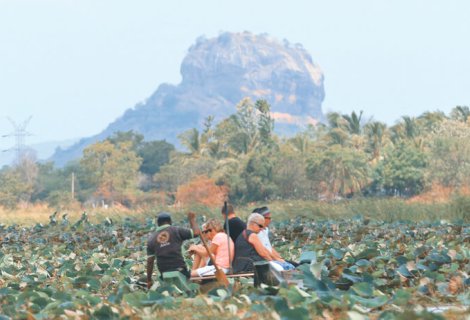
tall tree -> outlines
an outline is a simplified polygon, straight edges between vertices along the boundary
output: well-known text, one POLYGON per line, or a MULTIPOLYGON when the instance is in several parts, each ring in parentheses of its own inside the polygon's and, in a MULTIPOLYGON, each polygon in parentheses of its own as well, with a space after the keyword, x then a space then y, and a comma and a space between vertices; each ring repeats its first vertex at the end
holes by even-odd
POLYGON ((418 117, 417 120, 419 122, 419 126, 423 128, 426 132, 430 132, 436 128, 446 117, 444 113, 440 111, 436 111, 434 112, 425 112, 418 117))
POLYGON ((46 201, 48 197, 52 192, 65 191, 69 192, 69 201, 70 199, 70 177, 65 176, 63 169, 55 168, 52 162, 45 163, 38 163, 38 177, 36 181, 35 191, 33 195, 33 200, 46 201))
POLYGON ((391 149, 384 159, 384 163, 380 173, 383 180, 383 186, 387 193, 391 195, 408 196, 416 195, 424 189, 425 169, 427 165, 426 155, 412 143, 403 142, 391 149))
POLYGON ((115 133, 106 139, 115 145, 119 145, 123 143, 130 144, 130 147, 135 153, 144 141, 144 137, 143 135, 132 130, 130 130, 125 132, 119 131, 115 133))
POLYGON ((227 155, 237 156, 240 154, 247 155, 259 147, 271 148, 276 146, 273 137, 273 121, 270 115, 270 106, 265 100, 259 100, 253 105, 250 99, 246 98, 241 101, 237 106, 237 112, 218 124, 214 133, 214 137, 226 148, 227 155))
POLYGON ((358 135, 361 134, 362 125, 361 123, 363 111, 360 111, 359 115, 358 116, 354 110, 350 115, 342 115, 343 119, 346 120, 345 126, 349 133, 358 135))
POLYGON ((28 186, 22 183, 21 173, 17 170, 13 168, 9 167, 4 167, 0 172, 0 181, 2 182, 0 185, 0 205, 4 207, 11 208, 16 208, 18 204, 28 198, 30 191, 28 186))
POLYGON ((428 173, 427 176, 429 184, 437 183, 446 186, 455 188, 463 186, 470 186, 470 145, 468 142, 470 138, 470 127, 468 123, 457 120, 450 120, 448 119, 441 122, 439 127, 430 136, 430 153, 428 173))
POLYGON ((411 141, 416 144, 417 142, 419 145, 419 141, 416 140, 420 133, 419 125, 415 117, 403 116, 401 121, 395 125, 390 128, 390 136, 393 143, 397 145, 411 141))
POLYGON ((3 205, 7 207, 13 208, 20 204, 28 205, 31 201, 35 190, 38 173, 38 167, 36 161, 35 154, 29 150, 27 150, 20 155, 20 157, 13 167, 4 167, 0 172, 0 205, 3 205))
POLYGON ((334 145, 321 152, 314 154, 309 160, 307 166, 307 174, 310 179, 324 186, 326 192, 326 196, 330 198, 334 198, 338 196, 348 196, 360 192, 369 182, 369 169, 366 157, 364 153, 347 147, 343 147, 339 145, 334 145))
POLYGON ((327 113, 326 117, 328 122, 328 127, 333 128, 339 128, 344 127, 345 123, 345 119, 342 117, 340 113, 334 112, 329 112, 331 113, 327 113))
POLYGON ((187 148, 191 155, 196 156, 200 154, 200 146, 201 148, 200 135, 198 129, 194 128, 190 129, 189 129, 178 136, 179 140, 180 140, 181 144, 187 148))
POLYGON ((456 106, 456 107, 452 109, 451 114, 450 114, 452 119, 458 120, 467 123, 465 122, 470 122, 470 108, 467 106, 456 106))
POLYGON ((255 106, 258 111, 258 118, 257 122, 259 135, 260 144, 264 147, 269 148, 275 147, 275 143, 273 139, 274 121, 271 117, 270 112, 270 106, 266 100, 256 100, 255 106))
POLYGON ((272 158, 274 163, 273 172, 273 183, 275 184, 276 188, 275 198, 286 199, 314 199, 317 194, 314 190, 314 184, 307 178, 305 173, 306 165, 306 159, 310 153, 312 147, 308 144, 314 144, 311 142, 306 142, 301 136, 305 137, 305 134, 296 136, 292 142, 281 145, 280 150, 274 154, 272 158))
POLYGON ((383 148, 385 144, 386 136, 387 125, 381 122, 369 122, 365 127, 365 133, 367 137, 367 146, 366 150, 371 153, 371 160, 376 163, 381 157, 383 148))
POLYGON ((170 158, 170 154, 175 150, 175 147, 171 144, 163 140, 159 140, 155 141, 150 141, 142 143, 138 149, 137 155, 142 159, 142 163, 139 170, 143 173, 152 176, 159 171, 161 166, 169 162, 170 158))
POLYGON ((83 174, 81 178, 90 186, 94 189, 94 195, 112 203, 116 201, 122 202, 136 190, 139 176, 138 171, 141 164, 141 160, 132 149, 132 144, 129 142, 124 142, 118 145, 114 145, 109 141, 105 141, 96 143, 88 147, 84 150, 82 159, 80 160, 80 164, 83 174))

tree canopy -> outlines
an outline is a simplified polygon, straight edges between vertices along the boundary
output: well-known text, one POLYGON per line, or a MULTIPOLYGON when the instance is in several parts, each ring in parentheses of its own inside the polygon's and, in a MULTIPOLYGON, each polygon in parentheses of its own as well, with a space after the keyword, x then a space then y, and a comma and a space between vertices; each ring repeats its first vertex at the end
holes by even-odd
POLYGON ((24 157, 20 162, 0 169, 0 206, 15 207, 20 203, 47 202, 52 206, 64 205, 75 199, 83 205, 101 203, 111 204, 118 203, 131 206, 157 194, 169 204, 179 201, 208 203, 214 200, 209 193, 220 194, 236 203, 277 199, 295 199, 330 200, 362 196, 372 197, 376 196, 413 197, 437 185, 458 189, 470 186, 470 134, 469 107, 457 106, 447 115, 441 112, 426 112, 416 117, 405 116, 393 126, 371 120, 364 120, 362 111, 348 114, 330 113, 326 115, 327 123, 310 126, 290 137, 279 137, 276 132, 268 101, 243 99, 236 107, 235 113, 215 124, 214 117, 205 118, 202 129, 194 128, 180 134, 179 138, 184 150, 178 150, 167 141, 146 141, 144 136, 134 131, 117 132, 108 138, 87 147, 79 161, 70 163, 64 168, 56 168, 53 163, 39 163, 32 157, 24 157))

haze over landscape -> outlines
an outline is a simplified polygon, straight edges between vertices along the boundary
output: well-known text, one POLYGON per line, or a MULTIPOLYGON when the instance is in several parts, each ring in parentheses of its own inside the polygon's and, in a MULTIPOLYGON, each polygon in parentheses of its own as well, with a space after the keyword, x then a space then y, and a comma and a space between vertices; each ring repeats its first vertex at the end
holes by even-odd
MULTIPOLYGON (((95 135, 130 108, 149 97, 161 83, 177 84, 181 81, 180 66, 190 47, 201 34, 211 39, 223 32, 242 32, 246 30, 258 34, 266 33, 280 41, 285 39, 293 44, 300 43, 323 71, 325 92, 322 108, 324 113, 335 111, 346 113, 363 110, 366 116, 391 124, 404 115, 416 116, 425 111, 441 110, 447 113, 457 105, 468 105, 469 98, 470 44, 465 40, 470 26, 467 16, 470 6, 465 0, 446 3, 439 1, 359 1, 352 3, 345 1, 322 2, 318 1, 300 1, 288 6, 281 1, 241 1, 221 4, 215 1, 181 2, 160 4, 150 1, 129 2, 119 1, 0 0, 0 135, 8 135, 14 130, 7 117, 19 123, 32 116, 27 128, 31 135, 25 138, 28 145, 52 141, 62 141, 95 135)), ((14 144, 13 137, 2 137, 0 141, 0 150, 10 149, 14 144)))
POLYGON ((469 0, 337 0, 177 1, 133 0, 0 0, 0 279, 0 319, 299 319, 470 319, 470 42, 469 0))

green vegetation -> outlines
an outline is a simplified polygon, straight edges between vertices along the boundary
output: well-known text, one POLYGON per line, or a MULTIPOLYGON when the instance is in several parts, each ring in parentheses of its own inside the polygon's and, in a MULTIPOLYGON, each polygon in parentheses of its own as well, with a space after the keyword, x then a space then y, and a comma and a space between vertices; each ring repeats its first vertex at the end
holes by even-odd
POLYGON ((220 196, 240 206, 254 202, 290 201, 315 201, 334 203, 352 199, 356 203, 368 203, 369 209, 379 209, 363 212, 389 219, 380 209, 384 203, 396 203, 397 207, 383 211, 404 219, 414 211, 421 217, 427 212, 428 218, 443 217, 469 220, 467 211, 455 208, 456 199, 464 208, 470 194, 470 134, 469 107, 457 106, 448 116, 440 112, 427 112, 416 118, 406 117, 391 127, 379 122, 365 121, 360 113, 343 114, 331 113, 327 115, 328 123, 311 126, 294 136, 282 138, 275 134, 269 104, 263 100, 252 102, 244 98, 237 107, 236 113, 216 124, 211 116, 207 118, 201 131, 194 129, 181 133, 179 137, 187 152, 176 151, 172 145, 164 141, 146 141, 142 135, 134 132, 118 132, 107 139, 88 146, 78 161, 70 163, 64 168, 56 168, 50 163, 37 163, 32 155, 24 154, 19 162, 0 169, 0 206, 8 209, 46 203, 52 208, 59 210, 119 206, 134 210, 156 206, 188 207, 197 205, 220 206, 220 196), (189 188, 197 188, 203 200, 188 192, 189 188), (422 208, 410 208, 414 202, 423 203, 422 208), (207 195, 217 189, 213 199, 207 195), (434 209, 426 203, 433 203, 439 210, 434 209), (406 205, 402 200, 412 201, 406 205))
POLYGON ((126 218, 118 222, 104 216, 100 223, 92 223, 85 212, 79 219, 70 219, 67 214, 57 213, 50 216, 48 222, 29 227, 0 225, 0 240, 2 247, 0 254, 0 319, 31 319, 73 318, 118 319, 178 318, 183 319, 213 318, 248 319, 442 319, 464 319, 470 307, 470 225, 461 223, 385 222, 378 220, 370 220, 359 215, 349 218, 324 218, 303 209, 303 217, 280 220, 285 212, 276 212, 273 227, 276 236, 273 243, 284 257, 298 261, 303 251, 312 251, 312 261, 300 267, 301 287, 289 286, 255 288, 246 281, 235 287, 216 288, 202 294, 202 288, 195 284, 191 285, 193 292, 184 292, 169 284, 159 282, 155 273, 155 286, 148 292, 145 286, 146 239, 155 228, 154 217, 140 218, 126 218), (453 307, 437 313, 431 313, 432 308, 453 307))

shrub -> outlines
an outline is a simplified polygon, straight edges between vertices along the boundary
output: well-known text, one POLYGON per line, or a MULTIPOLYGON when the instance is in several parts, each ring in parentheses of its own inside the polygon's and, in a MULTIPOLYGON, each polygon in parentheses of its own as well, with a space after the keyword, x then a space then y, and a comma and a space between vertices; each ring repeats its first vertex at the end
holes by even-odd
POLYGON ((177 189, 175 202, 179 205, 184 206, 199 204, 209 207, 213 207, 220 206, 227 197, 228 190, 226 186, 217 186, 214 180, 204 176, 199 176, 188 183, 180 186, 177 189))

